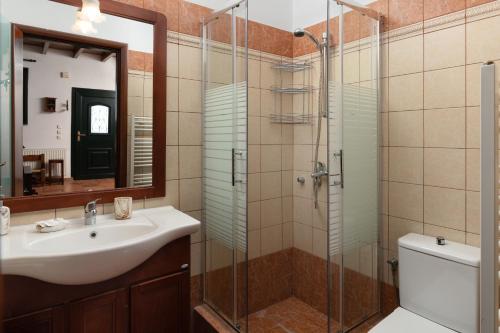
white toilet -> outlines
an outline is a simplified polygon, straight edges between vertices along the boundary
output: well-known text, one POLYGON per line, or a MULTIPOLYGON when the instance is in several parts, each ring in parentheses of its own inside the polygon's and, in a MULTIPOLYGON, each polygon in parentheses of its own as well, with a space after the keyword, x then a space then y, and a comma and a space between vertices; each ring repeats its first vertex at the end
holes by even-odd
POLYGON ((368 332, 373 333, 449 333, 453 332, 468 333, 479 333, 479 279, 480 249, 462 244, 447 241, 445 245, 438 245, 436 238, 415 234, 408 234, 398 240, 399 254, 400 306, 392 313, 368 332))

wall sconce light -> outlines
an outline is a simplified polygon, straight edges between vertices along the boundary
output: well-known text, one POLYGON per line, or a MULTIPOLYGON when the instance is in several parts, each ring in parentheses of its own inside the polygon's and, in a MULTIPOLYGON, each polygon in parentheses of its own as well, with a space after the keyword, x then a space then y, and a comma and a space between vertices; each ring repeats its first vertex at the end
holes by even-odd
POLYGON ((101 13, 99 0, 82 0, 82 6, 81 10, 82 18, 94 23, 100 23, 105 21, 105 16, 101 13))
POLYGON ((100 23, 105 21, 105 16, 101 13, 99 0, 82 0, 82 5, 81 9, 76 12, 76 19, 74 24, 72 28, 73 31, 85 34, 97 34, 97 29, 93 25, 93 23, 100 23))
POLYGON ((81 11, 77 11, 76 14, 76 18, 75 22, 72 27, 72 31, 76 32, 77 33, 81 33, 86 35, 91 34, 96 34, 97 32, 91 21, 85 19, 83 16, 81 11))

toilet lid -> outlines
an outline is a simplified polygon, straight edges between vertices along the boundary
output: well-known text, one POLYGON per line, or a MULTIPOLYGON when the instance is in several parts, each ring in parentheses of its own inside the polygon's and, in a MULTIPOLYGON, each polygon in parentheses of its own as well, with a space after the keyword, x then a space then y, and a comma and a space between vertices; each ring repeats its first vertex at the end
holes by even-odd
POLYGON ((421 332, 430 333, 455 333, 457 332, 452 330, 422 317, 400 307, 397 308, 397 309, 369 331, 369 333, 423 333, 421 332))

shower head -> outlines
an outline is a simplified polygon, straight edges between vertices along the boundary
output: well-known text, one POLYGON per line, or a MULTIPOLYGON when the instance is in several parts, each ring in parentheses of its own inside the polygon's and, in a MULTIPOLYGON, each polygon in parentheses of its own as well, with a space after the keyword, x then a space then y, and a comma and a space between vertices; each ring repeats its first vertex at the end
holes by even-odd
POLYGON ((299 28, 294 31, 294 35, 295 37, 299 37, 299 38, 304 36, 305 34, 305 30, 301 28, 299 28))
POLYGON ((299 28, 294 31, 294 36, 300 38, 306 36, 313 42, 320 51, 322 51, 323 47, 322 43, 319 42, 319 41, 313 34, 306 30, 302 28, 299 28))

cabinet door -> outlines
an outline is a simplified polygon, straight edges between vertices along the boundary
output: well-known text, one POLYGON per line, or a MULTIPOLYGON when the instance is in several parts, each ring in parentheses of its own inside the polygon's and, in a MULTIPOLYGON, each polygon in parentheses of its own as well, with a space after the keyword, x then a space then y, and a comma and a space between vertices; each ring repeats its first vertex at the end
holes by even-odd
POLYGON ((4 333, 64 333, 64 311, 61 307, 57 307, 17 317, 10 319, 4 320, 4 333))
POLYGON ((189 314, 190 308, 189 303, 190 299, 189 294, 189 272, 183 272, 160 278, 136 285, 131 287, 131 325, 132 333, 184 333, 189 332, 189 314))
POLYGON ((74 333, 122 333, 128 331, 128 297, 126 290, 118 290, 78 301, 69 304, 69 332, 74 333))

